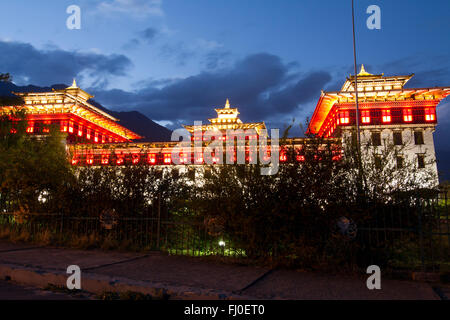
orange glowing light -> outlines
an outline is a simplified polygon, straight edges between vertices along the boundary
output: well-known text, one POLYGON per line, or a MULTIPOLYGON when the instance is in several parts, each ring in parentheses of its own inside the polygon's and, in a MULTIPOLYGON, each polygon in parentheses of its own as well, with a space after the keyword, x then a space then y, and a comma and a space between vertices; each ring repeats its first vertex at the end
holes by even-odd
POLYGON ((94 155, 88 155, 86 159, 86 163, 89 165, 92 165, 94 161, 93 156, 94 155))
POLYGON ((135 164, 139 163, 140 157, 140 155, 136 153, 132 154, 132 163, 135 164))
POLYGON ((436 119, 435 114, 435 112, 433 108, 425 108, 425 120, 428 121, 434 121, 436 119))
POLYGON ((392 120, 391 114, 391 110, 387 109, 383 109, 385 110, 382 110, 382 122, 385 123, 390 123, 392 120))
POLYGON ((148 154, 148 163, 151 164, 156 164, 156 154, 148 154))
POLYGON ((411 122, 413 120, 412 115, 412 109, 404 109, 403 112, 403 118, 404 122, 411 122))
POLYGON ((361 113, 362 119, 362 123, 370 123, 371 120, 370 115, 370 111, 368 110, 363 110, 361 113))
POLYGON ((166 164, 170 164, 171 162, 171 154, 169 153, 165 153, 164 156, 164 163, 166 164))
POLYGON ((349 111, 344 111, 340 112, 340 123, 343 124, 349 124, 349 111))

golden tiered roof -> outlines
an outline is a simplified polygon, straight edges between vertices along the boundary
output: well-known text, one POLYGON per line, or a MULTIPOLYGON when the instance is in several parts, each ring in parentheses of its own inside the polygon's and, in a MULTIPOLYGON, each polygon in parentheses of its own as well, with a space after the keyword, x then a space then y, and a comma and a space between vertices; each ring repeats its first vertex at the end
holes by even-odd
MULTIPOLYGON (((374 75, 367 72, 363 65, 357 78, 358 84, 358 100, 360 103, 371 102, 385 102, 408 101, 424 101, 428 100, 439 101, 450 95, 450 87, 409 88, 404 89, 404 85, 415 75, 413 74, 402 76, 384 76, 384 74, 374 75)), ((328 114, 335 104, 344 103, 356 103, 356 93, 354 89, 355 76, 349 76, 339 92, 326 92, 322 91, 318 102, 308 127, 308 132, 313 133, 318 133, 328 114)))
MULTIPOLYGON (((138 139, 142 137, 117 123, 119 120, 86 101, 94 97, 77 86, 75 78, 71 86, 61 90, 57 90, 53 89, 49 92, 13 93, 23 98, 25 102, 24 107, 27 113, 31 115, 43 115, 72 114, 112 132, 117 135, 129 140, 138 139)), ((17 107, 15 106, 1 107, 2 111, 8 111, 17 107)))
POLYGON ((208 119, 210 123, 203 125, 199 126, 191 125, 183 125, 189 132, 193 132, 199 130, 205 131, 212 130, 217 130, 221 131, 230 129, 231 130, 243 129, 244 130, 251 129, 255 129, 259 133, 262 129, 266 129, 265 122, 247 123, 243 123, 238 117, 240 113, 237 108, 232 108, 228 99, 227 99, 225 104, 226 105, 220 108, 214 108, 217 113, 217 117, 215 118, 208 119))

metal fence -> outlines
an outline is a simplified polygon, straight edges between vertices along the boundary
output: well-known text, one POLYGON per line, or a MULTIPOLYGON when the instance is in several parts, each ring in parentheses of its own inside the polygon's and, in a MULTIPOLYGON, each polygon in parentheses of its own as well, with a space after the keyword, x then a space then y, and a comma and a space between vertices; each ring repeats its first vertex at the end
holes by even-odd
POLYGON ((52 243, 68 244, 69 243, 86 247, 102 247, 120 249, 156 250, 178 255, 204 256, 209 255, 217 255, 235 257, 245 257, 245 251, 234 247, 234 243, 229 237, 222 235, 213 235, 209 233, 207 227, 201 222, 188 221, 184 218, 162 219, 158 216, 122 217, 105 222, 101 217, 72 217, 55 214, 45 214, 21 216, 3 213, 0 217, 0 233, 6 230, 10 234, 14 234, 18 239, 35 242, 40 242, 51 239, 52 243))
POLYGON ((362 255, 366 258, 366 263, 385 265, 399 269, 412 269, 426 271, 450 271, 450 220, 447 190, 442 190, 436 198, 424 200, 417 200, 421 204, 398 206, 391 205, 375 209, 370 218, 358 227, 357 243, 361 246, 362 255))
MULTIPOLYGON (((73 243, 86 246, 124 249, 157 250, 176 255, 206 256, 213 255, 242 258, 247 256, 245 250, 236 242, 222 233, 218 234, 210 231, 205 222, 169 213, 167 208, 163 208, 159 205, 150 208, 146 214, 134 217, 105 216, 91 217, 66 216, 58 214, 18 215, 7 213, 0 214, 0 236, 6 232, 13 233, 21 239, 39 242, 44 238, 51 243, 73 243)), ((436 199, 423 201, 418 205, 393 205, 370 208, 371 212, 369 219, 357 222, 357 236, 349 242, 357 249, 359 262, 363 265, 373 264, 398 268, 432 271, 450 271, 450 222, 447 192, 441 192, 436 199)))

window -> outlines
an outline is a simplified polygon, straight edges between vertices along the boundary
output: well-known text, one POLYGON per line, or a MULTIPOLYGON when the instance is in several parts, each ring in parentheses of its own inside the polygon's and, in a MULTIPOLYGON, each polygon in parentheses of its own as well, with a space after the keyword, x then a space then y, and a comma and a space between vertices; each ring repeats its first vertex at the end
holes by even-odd
POLYGON ((103 154, 101 160, 101 164, 106 165, 109 163, 109 154, 103 154))
POLYGON ((165 153, 163 157, 164 157, 164 161, 163 159, 164 164, 170 164, 171 162, 171 154, 169 153, 165 153))
POLYGON ((394 131, 393 136, 394 145, 402 145, 403 141, 402 143, 402 133, 400 132, 395 132, 394 131))
POLYGON ((403 109, 403 118, 404 122, 412 122, 413 118, 412 117, 412 109, 403 109))
POLYGON ((68 128, 68 126, 67 121, 61 121, 61 129, 60 127, 61 132, 67 132, 68 128))
POLYGON ((78 126, 78 136, 80 136, 80 138, 83 134, 83 127, 80 123, 78 126))
POLYGON ((151 164, 156 164, 156 154, 148 154, 148 163, 151 164))
POLYGON ((375 164, 375 168, 378 170, 381 170, 382 168, 382 164, 381 157, 379 156, 375 156, 374 160, 375 164))
POLYGON ((138 164, 140 159, 140 155, 137 153, 132 153, 132 163, 134 164, 138 164))
POLYGON ((403 167, 403 157, 399 156, 396 157, 397 169, 399 169, 403 167))
POLYGON ((381 133, 379 132, 372 132, 372 142, 373 146, 381 146, 381 133))
POLYGON ((414 131, 414 140, 416 145, 420 145, 424 144, 424 140, 423 133, 422 131, 414 131))
POLYGON ((33 133, 34 131, 34 122, 29 122, 28 126, 26 130, 27 133, 33 133))
POLYGON ((423 154, 418 154, 417 156, 418 164, 418 168, 425 168, 425 158, 423 154))
POLYGON ((371 120, 370 115, 370 111, 368 110, 363 110, 362 112, 361 110, 362 122, 363 123, 370 123, 371 120))
POLYGON ((340 114, 340 123, 343 124, 349 124, 349 111, 341 111, 340 114))
POLYGON ((392 119, 391 116, 391 111, 387 109, 383 110, 382 111, 382 122, 385 123, 390 123, 392 119))
POLYGON ((435 116, 435 112, 434 108, 425 108, 425 120, 428 121, 435 121, 436 117, 435 116))

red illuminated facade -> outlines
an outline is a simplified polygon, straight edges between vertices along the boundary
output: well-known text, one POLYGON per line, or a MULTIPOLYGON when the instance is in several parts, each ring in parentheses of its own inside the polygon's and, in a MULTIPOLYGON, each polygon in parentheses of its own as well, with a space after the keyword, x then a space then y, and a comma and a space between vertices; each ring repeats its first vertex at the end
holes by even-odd
POLYGON ((22 93, 16 93, 16 95, 21 96, 25 103, 23 106, 13 106, 1 107, 0 111, 5 112, 21 107, 24 108, 27 114, 28 126, 26 130, 28 133, 37 135, 49 133, 50 127, 56 126, 62 132, 67 134, 67 144, 87 143, 98 144, 128 142, 141 138, 139 135, 124 127, 118 123, 119 120, 89 103, 88 100, 93 97, 81 89, 77 87, 75 79, 73 85, 63 90, 54 90, 50 92, 22 93))
MULTIPOLYGON (((358 95, 360 119, 359 123, 363 128, 377 126, 428 125, 435 126, 437 122, 436 113, 436 108, 440 101, 450 94, 450 88, 446 87, 424 88, 403 88, 407 81, 411 79, 414 75, 385 77, 384 75, 373 75, 365 71, 363 66, 361 71, 358 75, 358 95)), ((337 128, 354 127, 356 123, 355 93, 354 86, 355 76, 350 76, 339 92, 322 92, 308 128, 308 132, 314 134, 325 137, 337 137, 337 128)))

